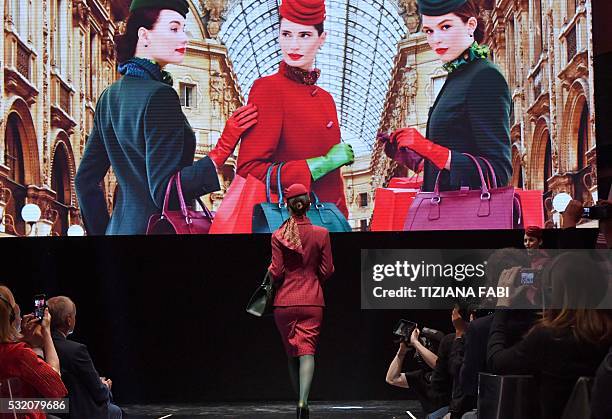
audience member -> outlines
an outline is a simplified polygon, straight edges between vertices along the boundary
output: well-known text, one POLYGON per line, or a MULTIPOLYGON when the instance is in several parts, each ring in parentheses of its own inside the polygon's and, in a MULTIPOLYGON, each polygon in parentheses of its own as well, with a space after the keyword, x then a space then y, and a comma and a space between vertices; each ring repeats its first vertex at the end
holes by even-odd
MULTIPOLYGON (((487 348, 490 330, 493 320, 493 314, 488 314, 470 321, 465 334, 465 346, 463 363, 460 369, 459 380, 464 396, 462 411, 466 412, 477 407, 478 385, 478 373, 483 372, 488 372, 486 365, 487 355, 487 348)), ((530 265, 529 259, 523 250, 512 248, 506 248, 495 251, 488 259, 486 268, 487 286, 496 286, 502 271, 517 266, 526 267, 530 265)), ((508 323, 508 342, 512 344, 520 340, 523 336, 533 325, 537 319, 537 312, 530 310, 521 310, 513 313, 508 323)), ((489 301, 490 307, 494 307, 497 301, 489 301)))
MULTIPOLYGON (((510 298, 498 298, 498 309, 495 313, 488 344, 487 361, 489 370, 496 374, 523 374, 534 375, 538 384, 540 407, 540 418, 545 419, 559 419, 578 377, 594 375, 612 343, 612 316, 610 311, 589 309, 598 304, 607 287, 607 281, 599 265, 592 262, 586 255, 575 253, 564 253, 555 258, 543 269, 541 280, 544 288, 549 290, 547 298, 549 308, 544 309, 542 318, 523 339, 514 344, 509 343, 508 322, 512 302, 510 298)), ((502 272, 498 286, 516 288, 516 279, 519 269, 514 268, 502 272)))
POLYGON ((61 362, 63 378, 67 388, 70 401, 70 413, 66 416, 72 419, 80 419, 84 418, 93 419, 120 419, 122 415, 121 409, 112 403, 112 380, 101 378, 95 368, 86 346, 82 344, 66 339, 74 330, 76 323, 76 305, 67 297, 59 296, 49 299, 47 303, 52 317, 51 327, 53 339, 61 362))
MULTIPOLYGON (((19 310, 12 293, 6 286, 0 286, 0 381, 12 379, 18 379, 20 382, 18 398, 62 398, 66 396, 67 392, 60 375, 60 364, 51 335, 50 328, 51 315, 46 308, 42 321, 30 314, 20 318, 19 310), (39 358, 30 347, 40 345, 42 348, 43 359, 39 358), (26 332, 25 336, 20 335, 19 324, 26 332), (28 342, 31 337, 32 341, 28 342)), ((30 419, 43 419, 47 417, 44 413, 33 411, 18 417, 30 419)))

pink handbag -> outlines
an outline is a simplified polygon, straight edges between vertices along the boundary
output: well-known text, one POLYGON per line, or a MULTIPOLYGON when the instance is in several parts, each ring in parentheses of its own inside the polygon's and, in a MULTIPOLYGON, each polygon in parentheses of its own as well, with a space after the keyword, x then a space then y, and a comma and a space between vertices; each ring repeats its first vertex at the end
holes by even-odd
POLYGON ((482 158, 488 168, 487 178, 490 180, 488 186, 482 170, 474 155, 463 153, 475 162, 481 181, 481 189, 470 189, 464 186, 459 190, 439 192, 440 172, 438 174, 433 192, 418 192, 409 210, 403 231, 444 230, 474 230, 507 229, 517 228, 521 226, 520 208, 520 200, 516 194, 513 186, 497 187, 497 180, 492 166, 486 159, 482 158))
POLYGON ((183 194, 180 177, 180 171, 177 174, 173 175, 168 183, 164 200, 163 208, 161 214, 155 214, 150 217, 146 233, 148 235, 189 234, 206 234, 209 232, 214 216, 202 202, 198 199, 203 209, 202 211, 195 211, 191 207, 186 205, 183 194), (180 208, 179 210, 168 210, 171 190, 173 185, 176 185, 177 192, 180 208))

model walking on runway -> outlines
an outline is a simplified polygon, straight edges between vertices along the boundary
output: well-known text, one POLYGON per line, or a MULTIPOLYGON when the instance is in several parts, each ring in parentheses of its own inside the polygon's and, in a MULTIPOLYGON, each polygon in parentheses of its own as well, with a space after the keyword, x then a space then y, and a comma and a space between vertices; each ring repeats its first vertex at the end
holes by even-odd
POLYGON ((309 190, 303 185, 295 184, 287 188, 285 195, 291 216, 272 236, 272 262, 269 269, 277 288, 274 303, 274 314, 275 322, 281 335, 288 358, 290 378, 299 398, 297 413, 297 418, 309 418, 308 398, 314 373, 315 362, 314 358, 318 341, 323 315, 324 299, 322 285, 331 276, 334 271, 329 232, 325 228, 312 225, 306 214, 310 206, 309 190))

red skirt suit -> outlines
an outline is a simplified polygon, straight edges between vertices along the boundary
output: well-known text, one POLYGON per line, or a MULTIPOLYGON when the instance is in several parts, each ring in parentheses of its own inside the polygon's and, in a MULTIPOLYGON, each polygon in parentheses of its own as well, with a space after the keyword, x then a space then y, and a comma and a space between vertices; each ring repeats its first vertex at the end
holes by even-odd
POLYGON ((313 226, 308 217, 296 217, 302 247, 301 252, 292 249, 277 231, 272 236, 272 262, 269 269, 277 287, 274 303, 274 313, 275 321, 280 333, 288 356, 293 357, 315 354, 323 315, 324 299, 321 285, 331 276, 334 270, 329 233, 326 229, 318 226, 313 226))
MULTIPOLYGON (((249 95, 249 103, 254 103, 258 109, 258 123, 243 136, 240 148, 237 165, 237 174, 245 178, 249 174, 265 182, 266 173, 270 164, 284 162, 281 179, 283 189, 293 184, 303 184, 310 190, 315 192, 321 201, 334 203, 348 219, 348 212, 340 168, 313 182, 306 159, 325 155, 332 147, 340 142, 341 136, 335 103, 330 93, 315 85, 308 85, 291 76, 287 64, 281 61, 279 73, 256 80, 249 95)), ((275 191, 277 182, 275 170, 272 180, 272 186, 275 191)))

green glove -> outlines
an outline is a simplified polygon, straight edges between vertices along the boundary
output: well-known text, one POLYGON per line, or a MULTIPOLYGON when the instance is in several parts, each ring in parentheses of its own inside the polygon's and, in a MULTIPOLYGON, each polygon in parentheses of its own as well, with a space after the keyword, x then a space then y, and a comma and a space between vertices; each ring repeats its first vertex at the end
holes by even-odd
POLYGON ((316 181, 331 172, 343 166, 351 164, 354 162, 354 153, 350 144, 340 143, 333 146, 326 155, 305 160, 310 170, 313 180, 316 181))

